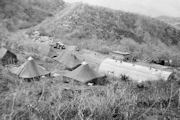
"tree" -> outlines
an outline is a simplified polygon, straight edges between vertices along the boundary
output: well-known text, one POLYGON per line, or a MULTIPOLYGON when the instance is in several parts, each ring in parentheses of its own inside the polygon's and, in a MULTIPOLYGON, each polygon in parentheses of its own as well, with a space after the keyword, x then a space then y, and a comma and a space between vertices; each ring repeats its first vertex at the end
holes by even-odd
POLYGON ((140 44, 136 42, 132 39, 128 38, 124 38, 124 39, 120 41, 120 44, 125 47, 127 51, 132 52, 134 52, 138 50, 140 46, 140 44))

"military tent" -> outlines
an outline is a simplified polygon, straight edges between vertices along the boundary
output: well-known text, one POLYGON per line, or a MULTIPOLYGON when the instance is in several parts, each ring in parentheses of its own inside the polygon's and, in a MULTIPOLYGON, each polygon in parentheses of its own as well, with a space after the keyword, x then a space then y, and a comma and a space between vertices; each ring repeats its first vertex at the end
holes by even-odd
POLYGON ((36 78, 46 75, 47 75, 51 72, 48 72, 46 69, 41 66, 37 64, 36 63, 32 57, 29 57, 27 61, 20 66, 19 67, 15 67, 10 70, 11 72, 17 75, 21 78, 27 79, 36 78))
POLYGON ((76 57, 76 55, 69 52, 64 52, 61 54, 56 58, 54 59, 57 61, 63 64, 66 68, 66 69, 71 71, 75 69, 81 65, 81 61, 76 57))
POLYGON ((1 48, 0 51, 0 61, 3 66, 10 64, 16 64, 18 62, 17 57, 15 54, 5 48, 1 48))
POLYGON ((64 75, 65 80, 66 78, 70 78, 68 79, 81 83, 85 84, 91 82, 93 82, 101 78, 103 78, 103 76, 97 73, 92 69, 91 69, 87 63, 82 64, 80 67, 79 67, 74 70, 69 72, 64 75))
POLYGON ((45 42, 46 43, 39 43, 38 46, 39 46, 38 49, 39 53, 43 56, 46 56, 51 58, 55 57, 59 56, 58 55, 55 50, 54 50, 52 46, 51 46, 45 42))

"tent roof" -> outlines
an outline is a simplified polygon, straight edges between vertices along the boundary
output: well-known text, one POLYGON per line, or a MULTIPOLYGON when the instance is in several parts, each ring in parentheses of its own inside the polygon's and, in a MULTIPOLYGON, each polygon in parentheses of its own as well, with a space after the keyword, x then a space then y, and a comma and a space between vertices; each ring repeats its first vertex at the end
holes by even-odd
POLYGON ((100 75, 90 68, 88 64, 84 64, 82 65, 73 71, 69 72, 66 74, 64 76, 78 81, 84 83, 85 83, 94 79, 102 77, 100 75))
POLYGON ((63 64, 67 67, 69 68, 73 68, 76 67, 76 66, 81 64, 81 61, 76 57, 77 56, 69 52, 64 52, 56 58, 54 59, 57 61, 63 64))
POLYGON ((11 69, 12 73, 13 73, 19 76, 19 77, 26 78, 32 78, 48 74, 50 72, 46 71, 46 69, 41 66, 35 63, 37 62, 33 61, 35 60, 31 58, 32 59, 28 59, 24 64, 23 63, 20 67, 14 68, 11 69))
POLYGON ((3 58, 5 54, 6 54, 8 50, 5 48, 0 48, 0 59, 3 58))
POLYGON ((57 54, 52 48, 49 44, 45 43, 40 43, 38 49, 38 50, 40 53, 42 55, 50 57, 56 56, 57 54))

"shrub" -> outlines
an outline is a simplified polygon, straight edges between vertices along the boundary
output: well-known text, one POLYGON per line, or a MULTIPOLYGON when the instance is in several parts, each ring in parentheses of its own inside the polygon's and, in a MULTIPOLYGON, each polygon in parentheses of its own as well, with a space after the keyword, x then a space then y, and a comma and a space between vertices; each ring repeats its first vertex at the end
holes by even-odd
POLYGON ((129 77, 124 74, 125 75, 121 75, 121 77, 120 77, 122 81, 129 81, 130 80, 129 77))

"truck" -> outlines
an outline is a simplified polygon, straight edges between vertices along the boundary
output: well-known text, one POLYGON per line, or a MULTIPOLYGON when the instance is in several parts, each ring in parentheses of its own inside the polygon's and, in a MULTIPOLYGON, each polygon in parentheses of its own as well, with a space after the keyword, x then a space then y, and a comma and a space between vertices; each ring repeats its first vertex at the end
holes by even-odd
POLYGON ((59 42, 54 43, 52 44, 54 48, 59 49, 66 49, 64 44, 63 43, 59 41, 59 42))

